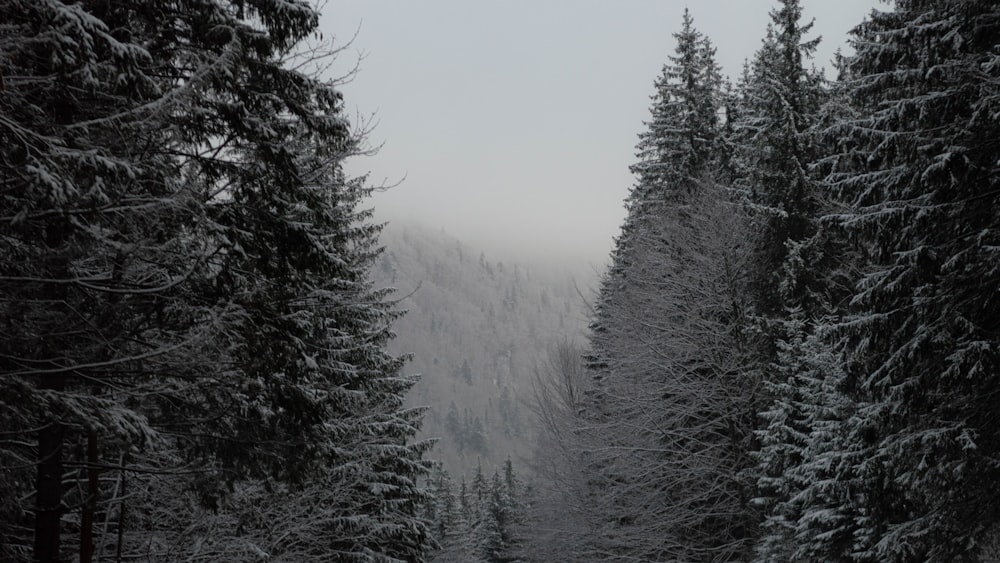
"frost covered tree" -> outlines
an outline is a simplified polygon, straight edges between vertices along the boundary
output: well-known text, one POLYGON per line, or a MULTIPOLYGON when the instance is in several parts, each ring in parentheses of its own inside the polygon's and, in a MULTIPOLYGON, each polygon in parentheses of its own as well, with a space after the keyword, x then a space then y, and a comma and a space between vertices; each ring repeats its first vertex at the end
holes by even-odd
POLYGON ((723 102, 722 91, 723 82, 715 57, 715 50, 708 38, 696 30, 690 12, 685 8, 680 32, 673 34, 678 43, 674 54, 669 57, 654 85, 650 121, 646 123, 647 129, 639 134, 637 149, 638 162, 630 168, 637 181, 626 201, 629 212, 619 245, 625 244, 632 228, 642 229, 632 224, 655 212, 657 207, 694 188, 703 173, 719 161, 720 126, 719 113, 723 102))
POLYGON ((755 561, 765 562, 804 561, 851 561, 853 534, 862 515, 858 510, 859 481, 850 469, 868 453, 863 446, 849 442, 849 431, 856 415, 856 405, 845 392, 844 359, 825 330, 817 330, 814 325, 827 326, 828 321, 808 322, 798 313, 786 323, 787 337, 778 342, 777 360, 773 367, 778 376, 765 382, 765 389, 773 399, 769 407, 759 414, 765 425, 758 431, 759 440, 756 500, 763 514, 760 537, 755 548, 755 561))
POLYGON ((851 140, 840 156, 862 166, 830 177, 851 209, 837 216, 867 257, 850 314, 839 327, 850 339, 849 379, 860 404, 850 440, 867 445, 873 453, 854 468, 863 480, 865 517, 855 536, 855 561, 972 561, 978 544, 997 521, 1000 434, 995 423, 995 398, 1000 386, 997 370, 1000 346, 997 336, 998 251, 1000 240, 997 159, 1000 152, 997 114, 1000 102, 1000 57, 995 44, 1000 30, 1000 7, 996 3, 949 0, 898 0, 889 11, 875 12, 852 32, 856 55, 848 61, 847 89, 859 117, 844 124, 840 135, 851 140))
MULTIPOLYGON (((815 217, 809 218, 816 232, 804 241, 786 243, 787 253, 782 272, 783 280, 808 280, 793 307, 786 308, 776 325, 773 359, 764 371, 764 385, 768 400, 761 409, 758 436, 755 501, 762 513, 762 530, 756 546, 756 561, 818 560, 849 561, 853 543, 853 533, 863 515, 859 502, 861 485, 853 466, 868 453, 864 445, 849 441, 849 431, 856 419, 857 404, 845 372, 847 357, 833 328, 841 321, 852 296, 861 255, 845 237, 842 228, 829 215, 839 211, 823 181, 814 183, 815 217)), ((841 173, 855 165, 849 160, 827 157, 850 142, 829 133, 855 114, 846 104, 842 85, 838 82, 815 117, 813 141, 819 144, 818 159, 809 166, 819 177, 836 167, 841 173)), ((787 290, 797 285, 787 285, 778 294, 790 299, 787 290)))
POLYGON ((607 560, 732 561, 746 557, 752 525, 742 473, 748 465, 753 417, 749 407, 756 386, 744 371, 746 349, 741 325, 745 311, 746 240, 748 233, 742 210, 732 203, 716 172, 723 160, 720 115, 723 99, 721 82, 710 42, 694 29, 690 14, 685 12, 675 52, 657 82, 647 130, 640 134, 638 162, 632 169, 638 179, 628 199, 628 215, 599 295, 587 361, 594 379, 578 421, 577 464, 584 468, 586 486, 567 489, 585 497, 573 503, 589 512, 583 519, 595 531, 588 543, 590 556, 607 560))
POLYGON ((604 523, 603 515, 593 508, 589 473, 584 465, 585 452, 595 446, 585 429, 590 421, 580 414, 593 384, 591 374, 584 366, 582 347, 569 342, 562 342, 550 349, 548 362, 536 373, 531 406, 541 426, 536 432, 536 450, 531 460, 535 500, 529 508, 527 519, 529 524, 523 531, 525 550, 532 560, 548 561, 557 560, 570 562, 596 560, 602 556, 599 550, 600 530, 604 523))
POLYGON ((476 493, 479 500, 476 520, 471 532, 476 560, 486 563, 512 563, 520 560, 521 540, 519 536, 522 526, 526 525, 527 501, 527 490, 513 469, 513 464, 508 460, 504 463, 503 476, 496 470, 491 479, 487 480, 478 471, 473 488, 484 487, 482 491, 476 493))
POLYGON ((824 81, 820 72, 805 66, 819 44, 819 38, 807 39, 812 23, 803 23, 799 0, 782 0, 779 6, 771 11, 767 36, 748 69, 740 86, 741 95, 734 113, 731 142, 735 151, 734 161, 739 184, 762 225, 758 239, 755 293, 763 314, 780 314, 785 307, 816 308, 816 295, 809 295, 808 267, 793 269, 785 262, 799 260, 811 249, 805 242, 815 235, 818 189, 810 165, 817 157, 818 148, 812 128, 824 96, 824 81))
POLYGON ((17 475, 4 481, 3 558, 59 559, 64 506, 81 512, 80 557, 90 558, 98 454, 103 448, 121 450, 153 444, 155 433, 137 404, 154 392, 164 392, 162 380, 191 381, 208 372, 199 358, 217 358, 214 335, 232 312, 201 298, 197 289, 209 277, 208 258, 220 249, 206 227, 203 193, 184 180, 182 160, 175 153, 183 144, 166 124, 183 106, 160 73, 170 66, 155 60, 141 23, 133 7, 100 3, 70 5, 55 1, 3 3, 2 46, 5 62, 0 118, 3 216, 0 220, 0 315, 4 318, 0 360, 0 383, 5 411, 2 465, 17 475), (63 477, 82 478, 88 483, 84 498, 71 499, 63 477), (86 457, 70 453, 81 440, 88 441, 86 457))
POLYGON ((633 245, 634 262, 623 271, 627 286, 604 297, 608 313, 600 350, 606 367, 591 393, 584 425, 588 446, 580 453, 591 483, 590 505, 602 525, 603 557, 645 560, 732 561, 745 559, 753 526, 752 510, 745 503, 749 486, 742 476, 749 465, 754 417, 751 407, 757 390, 754 379, 747 375, 747 342, 740 328, 749 303, 745 298, 747 225, 743 213, 720 186, 700 185, 684 204, 665 209, 633 245))
MULTIPOLYGON (((836 356, 814 356, 831 342, 820 335, 820 326, 835 318, 849 293, 850 267, 841 233, 820 218, 832 208, 817 162, 827 150, 819 129, 839 114, 820 71, 806 67, 820 40, 807 38, 813 23, 803 23, 799 0, 783 0, 771 12, 766 39, 743 76, 731 139, 736 151, 734 160, 738 184, 757 225, 753 265, 754 314, 750 324, 763 336, 756 341, 752 365, 765 385, 755 410, 759 410, 755 475, 754 504, 761 512, 762 526, 755 550, 758 561, 788 561, 805 557, 796 543, 800 516, 815 509, 802 490, 812 483, 813 452, 836 447, 811 443, 819 435, 813 425, 838 423, 823 417, 842 390, 842 379, 837 378, 836 356), (819 393, 824 385, 830 386, 829 396, 819 393)), ((817 497, 817 506, 828 502, 817 497)))
POLYGON ((151 474, 186 480, 206 506, 224 508, 221 497, 242 486, 296 493, 334 481, 311 498, 324 510, 309 513, 326 526, 307 554, 338 553, 338 557, 420 559, 427 530, 414 516, 423 445, 410 444, 420 413, 402 409, 401 397, 414 381, 399 375, 402 360, 384 352, 395 312, 384 291, 375 290, 367 275, 377 254, 377 227, 359 206, 369 191, 361 181, 345 178, 339 165, 358 145, 340 112, 341 96, 334 85, 309 71, 319 51, 298 52, 318 27, 318 13, 304 1, 82 2, 4 0, 0 50, 6 55, 0 100, 0 176, 5 209, 0 221, 0 315, 4 319, 0 371, 4 440, 0 445, 2 505, 0 556, 12 560, 55 561, 71 553, 60 537, 79 537, 79 559, 89 561, 104 545, 92 534, 98 510, 106 523, 117 510, 118 551, 139 532, 124 514, 124 502, 101 474, 151 474), (68 526, 68 512, 80 513, 80 526, 68 526))
POLYGON ((602 283, 601 293, 595 306, 595 318, 591 325, 596 343, 593 351, 587 353, 592 367, 601 367, 600 339, 605 330, 603 315, 605 296, 613 294, 627 283, 622 278, 622 270, 632 262, 631 249, 634 237, 643 236, 646 221, 656 221, 660 210, 681 203, 685 196, 692 193, 720 157, 720 131, 718 116, 723 100, 721 91, 722 83, 711 42, 694 28, 691 14, 685 9, 680 32, 674 34, 677 44, 674 55, 670 55, 654 85, 650 121, 646 123, 647 129, 640 133, 637 148, 638 162, 630 168, 637 180, 626 200, 628 213, 612 253, 612 264, 602 283))
POLYGON ((461 510, 456 493, 453 489, 452 480, 449 473, 438 463, 431 471, 428 480, 427 493, 429 498, 424 504, 421 513, 425 520, 430 522, 431 531, 441 547, 448 545, 455 536, 459 534, 459 524, 461 520, 461 510))
MULTIPOLYGON (((719 159, 720 140, 719 113, 723 101, 721 75, 715 59, 715 50, 708 38, 695 29, 691 14, 685 8, 681 30, 673 35, 678 43, 654 84, 650 117, 636 147, 638 162, 629 168, 637 179, 626 200, 628 213, 612 253, 612 264, 605 284, 610 292, 619 282, 618 271, 630 261, 629 250, 633 235, 641 232, 647 219, 656 217, 659 208, 672 203, 693 189, 703 176, 719 159)), ((598 314, 591 328, 599 334, 602 303, 599 299, 596 307, 598 314)))

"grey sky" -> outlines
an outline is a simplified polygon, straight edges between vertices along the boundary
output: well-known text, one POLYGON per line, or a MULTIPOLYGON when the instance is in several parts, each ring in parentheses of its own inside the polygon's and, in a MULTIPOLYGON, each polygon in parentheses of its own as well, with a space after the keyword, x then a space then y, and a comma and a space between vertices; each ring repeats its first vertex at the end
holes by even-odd
MULTIPOLYGON (((342 42, 359 33, 341 60, 345 69, 355 62, 354 53, 364 53, 359 74, 343 88, 349 111, 364 117, 376 116, 370 144, 383 146, 376 156, 356 159, 347 166, 351 174, 371 173, 372 183, 404 183, 375 197, 374 204, 382 217, 417 220, 503 255, 520 248, 536 257, 549 255, 600 262, 607 256, 624 215, 623 201, 634 180, 627 169, 634 161, 634 145, 647 117, 654 81, 673 49, 685 2, 670 0, 513 0, 488 2, 468 0, 336 0, 324 9, 324 30, 342 42)), ((762 0, 704 0, 688 3, 697 28, 712 39, 724 72, 734 78, 761 42, 773 2, 762 0)), ((846 33, 877 4, 876 0, 802 0, 806 18, 816 18, 814 33, 824 37, 815 64, 826 67, 834 51, 845 44, 846 33)))

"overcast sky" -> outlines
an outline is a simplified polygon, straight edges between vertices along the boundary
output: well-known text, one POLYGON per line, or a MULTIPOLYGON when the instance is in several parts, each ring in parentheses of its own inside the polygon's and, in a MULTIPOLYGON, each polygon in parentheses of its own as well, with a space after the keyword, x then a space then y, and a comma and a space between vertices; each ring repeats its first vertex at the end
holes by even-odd
MULTIPOLYGON (((350 114, 375 121, 369 144, 382 146, 377 155, 350 161, 346 170, 355 175, 370 172, 371 183, 403 183, 375 197, 372 203, 384 218, 413 219, 444 230, 475 246, 503 254, 519 249, 535 258, 548 255, 599 263, 607 256, 624 215, 623 201, 634 181, 627 168, 634 162, 634 145, 648 115, 654 81, 673 50, 684 7, 688 4, 697 28, 711 38, 724 73, 734 79, 761 42, 774 2, 762 0, 700 0, 686 3, 674 0, 335 0, 324 9, 324 33, 343 43, 358 34, 340 60, 342 71, 363 54, 359 73, 343 89, 350 114)), ((877 4, 876 0, 802 0, 806 19, 815 18, 814 34, 824 37, 815 64, 826 68, 835 50, 845 45, 846 33, 877 4)))

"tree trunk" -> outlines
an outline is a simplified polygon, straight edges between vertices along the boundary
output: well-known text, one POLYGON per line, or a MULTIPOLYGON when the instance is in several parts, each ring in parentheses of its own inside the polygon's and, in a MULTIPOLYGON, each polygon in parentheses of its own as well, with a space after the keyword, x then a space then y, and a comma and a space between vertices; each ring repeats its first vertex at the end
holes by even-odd
POLYGON ((128 459, 127 454, 123 454, 121 460, 121 471, 120 475, 121 481, 121 498, 119 506, 118 539, 116 549, 116 563, 121 563, 123 549, 126 506, 126 472, 125 468, 128 459))
POLYGON ((55 421, 42 428, 39 432, 39 458, 36 487, 36 504, 34 560, 39 563, 57 563, 60 559, 60 522, 62 511, 61 501, 62 497, 62 451, 65 429, 60 422, 55 421))
POLYGON ((98 451, 96 430, 89 430, 88 435, 87 459, 88 463, 88 495, 83 504, 82 511, 80 541, 80 563, 92 563, 95 550, 93 531, 99 488, 98 451))

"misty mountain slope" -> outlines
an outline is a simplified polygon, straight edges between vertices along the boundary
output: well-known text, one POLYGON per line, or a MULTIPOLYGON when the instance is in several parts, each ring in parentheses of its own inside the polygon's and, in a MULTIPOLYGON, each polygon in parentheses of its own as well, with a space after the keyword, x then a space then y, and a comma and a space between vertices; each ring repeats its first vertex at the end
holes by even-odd
POLYGON ((591 287, 595 269, 579 264, 552 265, 543 268, 496 261, 447 234, 411 223, 390 223, 380 239, 386 249, 374 270, 377 284, 397 288, 407 314, 394 325, 397 336, 391 346, 394 352, 414 354, 405 371, 423 375, 408 397, 408 404, 431 407, 424 420, 423 436, 441 439, 428 457, 440 459, 454 476, 472 475, 480 458, 485 470, 500 466, 507 456, 517 459, 530 454, 534 429, 528 401, 536 368, 546 361, 548 351, 557 341, 582 339, 587 322, 584 303, 577 290, 591 287))

